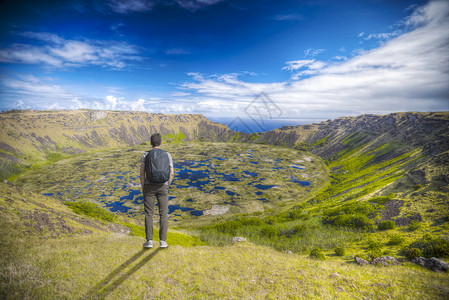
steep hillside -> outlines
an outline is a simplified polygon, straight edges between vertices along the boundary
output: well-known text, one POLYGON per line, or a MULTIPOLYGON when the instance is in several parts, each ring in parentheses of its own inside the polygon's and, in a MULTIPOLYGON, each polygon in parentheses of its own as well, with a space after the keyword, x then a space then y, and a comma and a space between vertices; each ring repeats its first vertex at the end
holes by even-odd
MULTIPOLYGON (((434 113, 399 113, 382 116, 367 115, 296 127, 288 126, 265 133, 250 135, 251 142, 292 147, 301 150, 307 150, 325 159, 330 172, 330 180, 326 186, 306 201, 298 200, 297 204, 271 216, 242 216, 233 220, 211 225, 203 234, 210 243, 222 244, 215 238, 216 234, 245 236, 258 243, 282 250, 288 249, 297 252, 305 252, 317 247, 328 249, 339 247, 350 247, 352 251, 365 254, 372 258, 382 255, 403 255, 405 245, 420 245, 421 250, 426 251, 423 246, 430 237, 435 238, 432 243, 447 243, 449 224, 449 112, 434 113)), ((449 248, 442 246, 440 256, 448 256, 449 248)))
POLYGON ((350 256, 339 258, 330 253, 326 253, 328 260, 323 261, 296 254, 279 252, 272 249, 243 242, 225 247, 200 246, 193 237, 169 231, 170 245, 169 249, 160 249, 157 242, 152 250, 142 249, 143 238, 130 234, 116 223, 75 213, 56 200, 45 196, 25 192, 20 189, 0 183, 0 299, 185 299, 189 298, 222 299, 282 298, 327 299, 339 298, 382 299, 394 298, 407 299, 447 299, 449 292, 449 278, 447 274, 432 272, 407 262, 391 267, 357 266, 350 256))
POLYGON ((406 196, 413 194, 418 195, 432 195, 436 193, 442 198, 447 200, 449 180, 449 112, 439 112, 437 113, 396 113, 382 116, 374 115, 364 115, 356 117, 345 117, 316 124, 292 127, 288 126, 259 135, 256 142, 287 146, 309 151, 327 160, 333 179, 328 190, 314 200, 320 202, 331 199, 350 200, 373 194, 396 192, 406 196))
POLYGON ((157 132, 162 133, 166 142, 174 142, 200 140, 227 140, 234 134, 224 125, 212 122, 201 115, 169 115, 138 112, 98 111, 85 110, 69 111, 8 111, 0 114, 0 161, 1 179, 5 179, 19 172, 24 168, 33 164, 56 160, 66 155, 78 154, 88 151, 135 145, 148 142, 152 133, 157 132))
MULTIPOLYGON (((295 126, 286 126, 261 134, 256 141, 273 144, 306 149, 326 159, 333 160, 340 152, 370 143, 370 148, 374 149, 384 144, 394 142, 402 145, 405 151, 422 148, 425 154, 436 155, 449 150, 449 112, 419 113, 408 112, 410 113, 396 113, 385 115, 363 115, 356 117, 344 117, 315 124, 295 126)), ((389 156, 397 155, 397 149, 391 149, 389 156)))

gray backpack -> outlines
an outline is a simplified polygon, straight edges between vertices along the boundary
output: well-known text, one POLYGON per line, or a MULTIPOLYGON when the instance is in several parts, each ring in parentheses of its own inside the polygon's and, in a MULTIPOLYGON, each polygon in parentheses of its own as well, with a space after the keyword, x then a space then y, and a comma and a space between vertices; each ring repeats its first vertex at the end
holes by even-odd
POLYGON ((170 172, 170 163, 169 158, 167 152, 161 149, 154 149, 147 152, 145 159, 145 172, 149 182, 154 183, 164 183, 169 180, 170 172))

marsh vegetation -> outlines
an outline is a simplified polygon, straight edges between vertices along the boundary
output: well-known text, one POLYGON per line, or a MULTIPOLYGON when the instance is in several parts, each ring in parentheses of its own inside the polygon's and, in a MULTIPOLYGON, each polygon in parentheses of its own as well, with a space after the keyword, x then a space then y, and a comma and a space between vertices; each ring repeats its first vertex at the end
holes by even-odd
MULTIPOLYGON (((314 155, 296 150, 263 145, 256 145, 229 143, 192 143, 172 144, 168 143, 163 146, 174 158, 175 180, 171 187, 169 207, 171 221, 176 222, 191 219, 197 220, 216 218, 213 214, 203 214, 213 207, 221 206, 227 208, 226 215, 232 215, 257 212, 275 212, 298 204, 306 200, 326 184, 328 171, 323 161, 314 155)), ((21 186, 28 191, 34 191, 66 201, 90 201, 98 203, 113 212, 122 213, 135 217, 141 217, 143 213, 143 198, 141 194, 139 180, 140 156, 150 148, 146 145, 135 146, 79 155, 38 167, 16 179, 15 183, 21 186)))

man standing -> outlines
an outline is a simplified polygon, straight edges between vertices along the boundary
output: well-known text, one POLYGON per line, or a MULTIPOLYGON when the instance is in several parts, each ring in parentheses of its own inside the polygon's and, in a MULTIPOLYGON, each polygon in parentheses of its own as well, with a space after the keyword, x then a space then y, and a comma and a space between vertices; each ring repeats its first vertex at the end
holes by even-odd
POLYGON ((146 241, 143 245, 144 248, 153 248, 153 219, 155 199, 157 199, 159 207, 160 223, 159 235, 161 248, 167 248, 168 246, 166 242, 168 225, 168 189, 174 177, 174 173, 172 156, 166 151, 160 149, 162 142, 162 138, 159 133, 155 133, 151 137, 152 150, 144 153, 141 158, 140 181, 143 192, 144 200, 145 224, 146 241))

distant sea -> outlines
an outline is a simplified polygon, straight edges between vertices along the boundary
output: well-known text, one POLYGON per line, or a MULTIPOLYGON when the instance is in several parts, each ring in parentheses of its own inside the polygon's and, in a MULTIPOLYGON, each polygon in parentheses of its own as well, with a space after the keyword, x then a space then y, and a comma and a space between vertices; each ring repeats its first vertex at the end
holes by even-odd
POLYGON ((276 118, 270 119, 266 118, 262 119, 255 119, 235 117, 236 118, 222 117, 207 117, 209 120, 223 124, 227 125, 230 129, 236 131, 249 133, 260 132, 264 132, 283 127, 284 126, 289 126, 306 125, 314 123, 319 123, 328 119, 274 119, 276 118))

